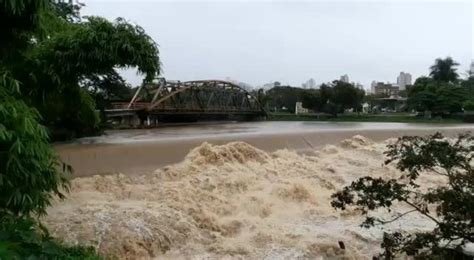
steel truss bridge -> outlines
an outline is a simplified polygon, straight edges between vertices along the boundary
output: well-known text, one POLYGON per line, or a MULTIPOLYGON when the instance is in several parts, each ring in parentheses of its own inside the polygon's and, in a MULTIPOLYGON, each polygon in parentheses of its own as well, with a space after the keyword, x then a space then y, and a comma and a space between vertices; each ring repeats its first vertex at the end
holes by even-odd
POLYGON ((108 118, 132 118, 139 119, 142 124, 145 120, 172 121, 194 121, 202 119, 211 119, 215 120, 224 119, 237 119, 248 120, 266 116, 265 111, 256 98, 247 91, 239 86, 230 82, 219 80, 203 80, 182 82, 178 81, 167 81, 162 78, 158 84, 154 84, 142 85, 136 92, 130 102, 120 102, 112 103, 112 109, 105 110, 105 116, 108 118))

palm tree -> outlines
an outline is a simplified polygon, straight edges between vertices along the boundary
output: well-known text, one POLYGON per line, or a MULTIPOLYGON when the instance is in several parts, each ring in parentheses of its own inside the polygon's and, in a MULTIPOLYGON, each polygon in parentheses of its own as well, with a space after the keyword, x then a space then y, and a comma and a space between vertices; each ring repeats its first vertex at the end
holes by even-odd
POLYGON ((444 82, 454 82, 458 80, 459 75, 457 72, 457 68, 455 67, 459 65, 460 64, 456 62, 450 57, 446 57, 445 59, 439 58, 435 60, 435 64, 430 67, 431 73, 430 71, 430 75, 434 80, 444 82))

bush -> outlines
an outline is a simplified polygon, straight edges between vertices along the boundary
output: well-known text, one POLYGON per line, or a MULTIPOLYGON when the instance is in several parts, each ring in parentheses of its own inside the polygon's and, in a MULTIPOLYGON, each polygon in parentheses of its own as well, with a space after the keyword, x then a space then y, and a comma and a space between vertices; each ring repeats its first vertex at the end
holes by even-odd
POLYGON ((463 103, 463 107, 465 111, 474 111, 474 100, 468 100, 463 103))
POLYGON ((37 214, 44 214, 47 207, 54 196, 64 197, 61 190, 67 190, 69 184, 67 175, 70 171, 69 167, 61 163, 49 144, 46 129, 37 122, 39 116, 35 110, 29 107, 23 102, 14 98, 15 92, 18 88, 18 82, 9 77, 8 73, 3 73, 0 78, 0 259, 97 259, 93 249, 80 247, 70 247, 59 244, 48 234, 46 229, 36 222, 30 215, 37 214))
POLYGON ((14 98, 15 91, 18 87, 19 83, 11 78, 7 73, 2 73, 0 77, 0 216, 10 214, 18 216, 34 213, 43 214, 53 196, 63 197, 62 189, 67 190, 69 167, 61 163, 49 144, 46 129, 37 122, 39 116, 35 109, 28 107, 24 102, 14 98))
POLYGON ((100 259, 93 248, 74 246, 69 246, 63 245, 54 240, 48 233, 46 229, 37 223, 34 219, 26 217, 17 218, 9 216, 5 216, 0 219, 0 259, 100 259))
MULTIPOLYGON (((48 136, 45 128, 38 123, 40 117, 36 109, 30 107, 24 102, 30 100, 28 96, 19 92, 20 84, 24 87, 25 82, 20 83, 11 76, 13 68, 23 68, 21 61, 32 53, 27 48, 32 47, 40 38, 39 21, 46 8, 53 1, 43 0, 10 0, 4 1, 0 0, 0 19, 2 23, 0 30, 2 37, 0 41, 0 259, 94 259, 98 258, 93 249, 89 248, 64 246, 54 241, 44 228, 32 217, 44 214, 52 199, 56 196, 63 198, 63 192, 68 190, 68 175, 70 171, 69 167, 61 163, 49 143, 48 136)), ((31 76, 37 80, 41 80, 27 68, 28 77, 17 77, 24 80, 31 76)), ((51 85, 41 81, 37 81, 35 85, 43 87, 51 85)), ((82 113, 82 117, 93 118, 93 115, 82 113)), ((32 89, 24 88, 26 94, 32 94, 32 89)), ((38 70, 36 65, 34 69, 38 70)))
POLYGON ((388 146, 386 165, 393 163, 404 174, 398 179, 390 179, 367 177, 360 178, 333 195, 332 207, 343 210, 349 207, 357 209, 366 217, 361 226, 369 227, 379 224, 390 223, 408 214, 420 214, 434 222, 436 227, 432 231, 426 232, 407 233, 402 231, 384 235, 382 246, 385 250, 384 255, 386 259, 391 259, 401 253, 421 257, 446 257, 447 251, 453 249, 460 253, 464 244, 474 242, 474 169, 472 165, 474 156, 474 138, 467 134, 460 135, 454 140, 449 140, 438 133, 424 137, 413 137, 407 136, 399 138, 397 142, 388 146), (377 218, 368 213, 381 208, 390 210, 394 202, 404 203, 412 209, 390 220, 377 218), (441 186, 422 191, 417 181, 419 176, 428 172, 443 176, 446 180, 446 184, 441 186))

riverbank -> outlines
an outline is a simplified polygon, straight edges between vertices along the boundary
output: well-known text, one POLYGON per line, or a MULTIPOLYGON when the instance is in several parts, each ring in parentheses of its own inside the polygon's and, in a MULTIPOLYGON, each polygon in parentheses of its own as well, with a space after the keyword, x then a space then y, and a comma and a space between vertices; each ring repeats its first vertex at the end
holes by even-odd
POLYGON ((267 152, 273 152, 279 149, 287 149, 302 153, 330 144, 338 143, 343 140, 357 134, 366 136, 375 141, 382 141, 389 138, 405 135, 421 135, 430 134, 438 131, 450 136, 474 129, 474 125, 458 124, 444 124, 440 125, 426 124, 372 123, 353 123, 335 122, 331 123, 317 122, 254 122, 252 123, 242 123, 171 127, 156 129, 129 130, 108 132, 106 136, 80 139, 74 143, 58 144, 55 147, 63 161, 73 167, 75 177, 120 173, 131 175, 147 173, 161 167, 182 161, 192 148, 199 146, 204 142, 208 142, 212 144, 224 144, 235 141, 244 141, 257 148, 267 152))
POLYGON ((289 113, 269 113, 267 120, 270 121, 311 121, 334 122, 392 122, 401 123, 444 124, 448 124, 463 123, 464 121, 463 117, 443 118, 436 118, 428 119, 421 117, 417 117, 411 114, 405 113, 370 114, 340 114, 336 117, 326 114, 303 114, 297 115, 289 113))

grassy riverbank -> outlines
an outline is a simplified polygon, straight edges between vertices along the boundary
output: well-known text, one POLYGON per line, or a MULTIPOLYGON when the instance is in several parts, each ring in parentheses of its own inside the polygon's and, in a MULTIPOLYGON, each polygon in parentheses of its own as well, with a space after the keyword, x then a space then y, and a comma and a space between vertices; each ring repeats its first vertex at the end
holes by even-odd
POLYGON ((388 122, 411 123, 439 123, 443 124, 462 123, 464 122, 461 117, 445 118, 436 118, 428 119, 420 117, 416 117, 413 115, 406 113, 380 114, 342 114, 337 117, 333 117, 329 115, 325 114, 304 114, 298 115, 287 113, 269 113, 267 120, 272 121, 322 121, 345 122, 388 122))

